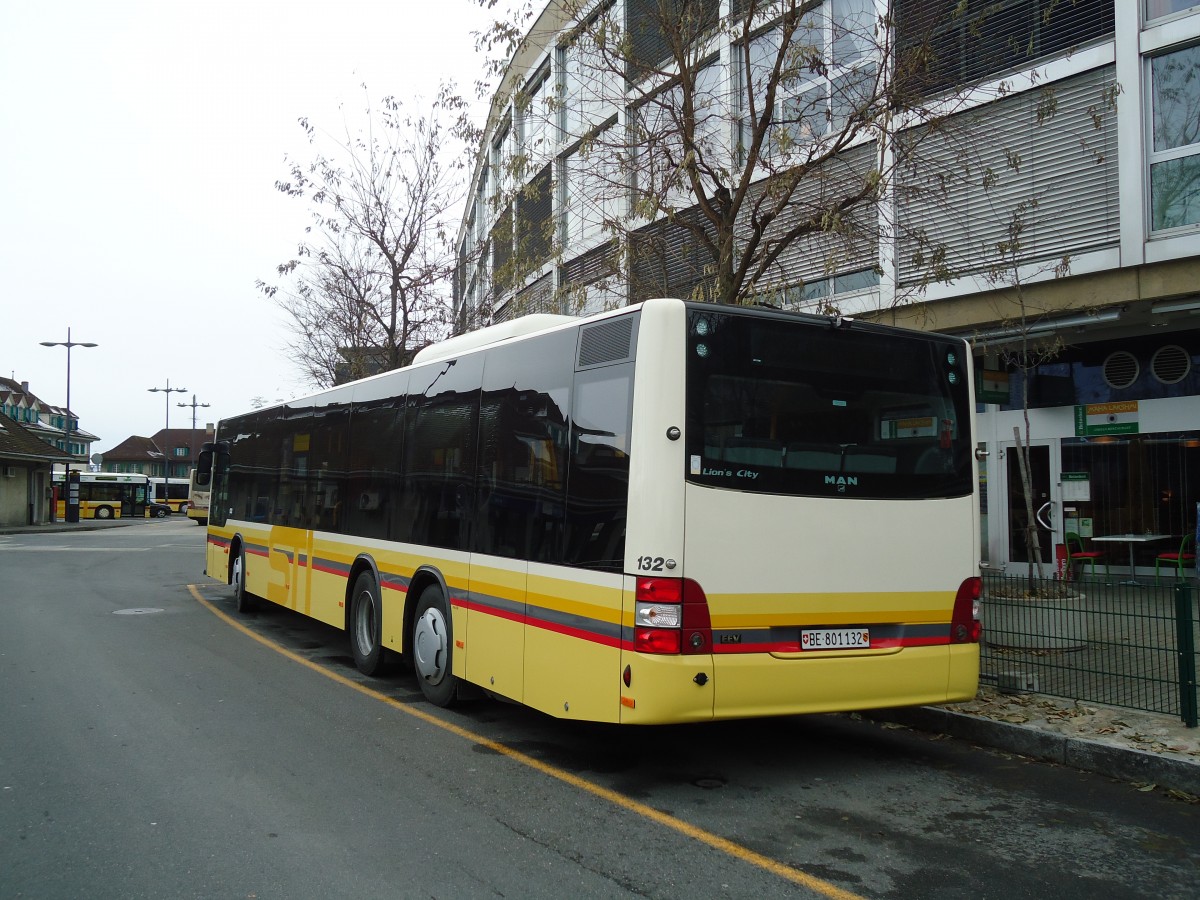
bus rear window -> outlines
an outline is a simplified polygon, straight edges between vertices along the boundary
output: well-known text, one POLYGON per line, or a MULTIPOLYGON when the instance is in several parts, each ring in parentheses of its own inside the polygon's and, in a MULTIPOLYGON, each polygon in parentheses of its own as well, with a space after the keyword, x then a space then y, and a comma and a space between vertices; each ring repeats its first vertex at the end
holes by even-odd
POLYGON ((966 372, 969 359, 963 342, 942 336, 854 324, 839 329, 823 321, 768 314, 744 314, 693 308, 689 312, 687 379, 688 433, 686 472, 689 481, 714 487, 766 493, 882 499, 928 498, 967 495, 972 489, 970 410, 966 372))

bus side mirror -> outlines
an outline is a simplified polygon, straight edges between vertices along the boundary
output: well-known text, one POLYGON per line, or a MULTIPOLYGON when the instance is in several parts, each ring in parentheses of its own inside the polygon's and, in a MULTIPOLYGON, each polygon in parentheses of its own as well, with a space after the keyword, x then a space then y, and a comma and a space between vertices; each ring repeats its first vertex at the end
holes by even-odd
POLYGON ((198 456, 195 477, 195 483, 197 487, 206 488, 211 484, 214 458, 214 451, 209 449, 212 445, 206 444, 204 449, 202 449, 198 456))

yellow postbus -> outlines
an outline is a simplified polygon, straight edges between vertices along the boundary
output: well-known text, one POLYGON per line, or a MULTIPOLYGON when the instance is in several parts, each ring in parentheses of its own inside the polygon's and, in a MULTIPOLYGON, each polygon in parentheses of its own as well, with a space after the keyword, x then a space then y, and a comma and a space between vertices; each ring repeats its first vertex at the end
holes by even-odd
POLYGON ((403 653, 430 703, 448 706, 469 684, 558 717, 617 723, 666 723, 968 700, 976 694, 979 665, 979 533, 971 355, 962 339, 816 316, 661 299, 588 318, 530 316, 457 337, 420 351, 411 366, 223 421, 199 465, 213 475, 205 571, 233 588, 241 610, 266 600, 346 630, 357 667, 374 675, 403 653))
MULTIPOLYGON (((166 515, 166 508, 152 500, 150 477, 142 474, 79 472, 79 519, 143 518, 151 514, 166 515)), ((66 500, 63 473, 55 473, 53 479, 57 496, 57 516, 60 521, 66 518, 66 500)))
POLYGON ((190 479, 172 478, 167 479, 151 476, 151 482, 153 493, 153 498, 157 503, 168 505, 172 513, 184 512, 188 509, 190 502, 190 492, 191 484, 190 479))
MULTIPOLYGON (((191 469, 189 480, 189 500, 186 510, 186 514, 189 519, 202 526, 207 525, 210 497, 211 465, 202 472, 196 468, 191 469)), ((207 458, 211 461, 211 443, 203 445, 210 450, 207 458)))

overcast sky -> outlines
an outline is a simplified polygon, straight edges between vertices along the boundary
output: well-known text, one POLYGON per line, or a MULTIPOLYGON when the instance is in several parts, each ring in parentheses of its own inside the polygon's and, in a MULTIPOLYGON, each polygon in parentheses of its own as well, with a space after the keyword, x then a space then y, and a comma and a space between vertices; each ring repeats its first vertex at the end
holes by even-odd
POLYGON ((0 0, 0 374, 23 382, 48 403, 65 404, 67 352, 38 343, 71 339, 100 345, 71 350, 71 405, 84 428, 101 438, 92 448, 103 453, 131 435, 152 435, 169 420, 172 427, 190 427, 192 398, 211 407, 197 410, 197 425, 249 410, 253 398, 287 399, 310 390, 283 351, 289 337, 277 307, 255 290, 255 279, 272 280, 277 264, 290 258, 308 220, 303 202, 283 196, 272 185, 287 174, 284 155, 307 159, 309 151, 298 117, 335 134, 364 106, 363 81, 374 98, 431 99, 442 80, 453 80, 466 96, 483 73, 472 35, 485 19, 472 0, 338 0, 207 0, 201 4, 175 0, 0 0), (187 393, 149 393, 168 384, 187 393))

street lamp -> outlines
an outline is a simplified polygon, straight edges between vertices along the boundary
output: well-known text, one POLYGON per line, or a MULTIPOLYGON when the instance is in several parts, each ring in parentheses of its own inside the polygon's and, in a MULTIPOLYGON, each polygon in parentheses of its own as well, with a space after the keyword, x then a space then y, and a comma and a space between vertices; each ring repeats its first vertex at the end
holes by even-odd
POLYGON ((192 433, 189 440, 189 450, 191 458, 190 462, 195 465, 194 433, 196 429, 196 412, 197 408, 206 408, 210 407, 210 403, 198 403, 195 394, 193 394, 191 403, 186 403, 180 402, 176 405, 184 408, 191 407, 192 411, 192 433))
MULTIPOLYGON (((65 447, 68 455, 73 457, 70 441, 71 423, 70 397, 71 383, 71 349, 77 346, 93 348, 99 345, 91 342, 74 342, 71 338, 71 330, 68 326, 68 336, 66 342, 54 342, 44 341, 39 343, 43 346, 52 347, 61 346, 66 348, 67 352, 66 387, 66 410, 64 434, 65 447)), ((66 474, 69 473, 70 462, 68 461, 65 465, 64 489, 66 485, 66 474)))
MULTIPOLYGON (((154 387, 147 389, 150 392, 164 392, 166 403, 166 414, 164 431, 169 433, 169 417, 170 393, 175 392, 186 392, 187 388, 171 388, 169 378, 166 381, 166 387, 154 387)), ((166 479, 169 479, 169 447, 162 448, 164 460, 164 491, 165 489, 166 479)), ((169 439, 169 435, 164 434, 164 444, 169 439)))

